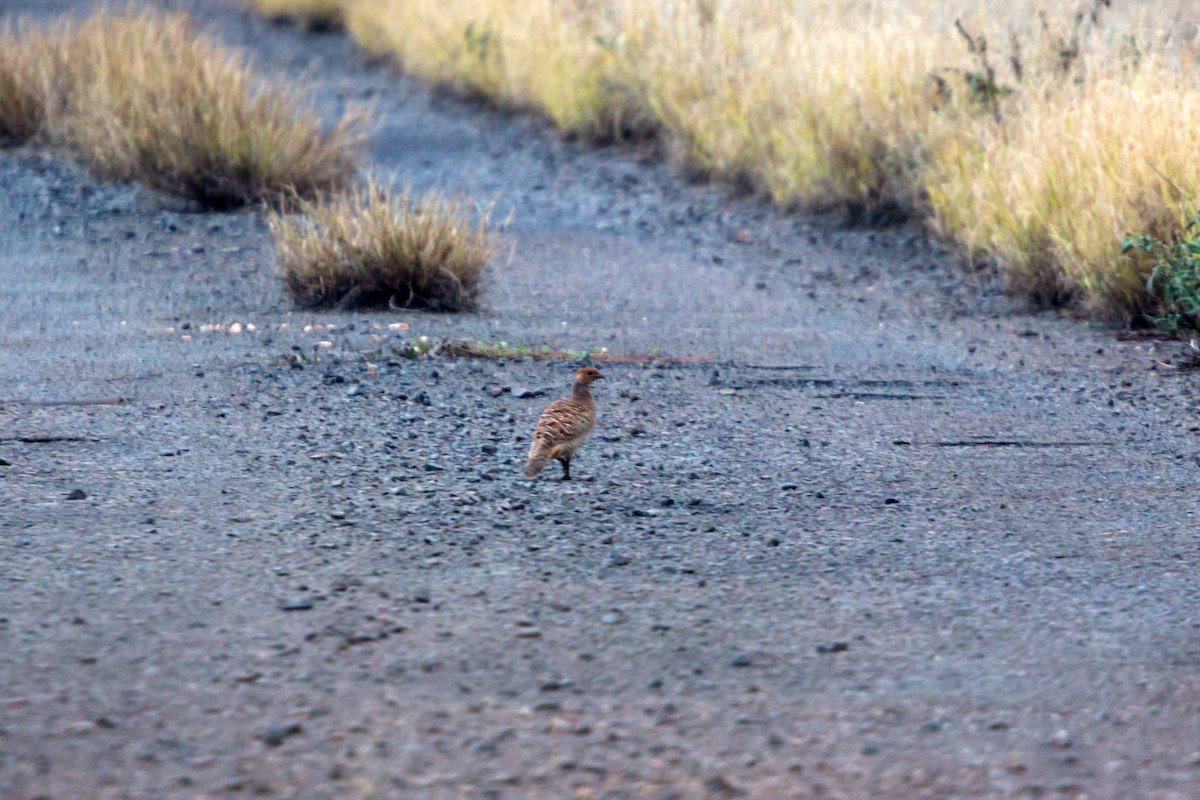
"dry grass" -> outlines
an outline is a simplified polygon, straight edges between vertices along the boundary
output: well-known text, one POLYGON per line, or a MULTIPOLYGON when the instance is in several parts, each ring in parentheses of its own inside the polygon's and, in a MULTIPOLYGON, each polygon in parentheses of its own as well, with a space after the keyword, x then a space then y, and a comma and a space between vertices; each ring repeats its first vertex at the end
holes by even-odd
POLYGON ((472 218, 469 208, 435 195, 413 200, 407 193, 395 198, 385 187, 372 182, 347 194, 310 201, 299 199, 290 205, 295 213, 271 212, 269 219, 287 289, 295 301, 303 307, 378 308, 401 306, 447 311, 471 310, 477 306, 484 269, 495 250, 487 232, 487 211, 472 218))
POLYGON ((3 28, 0 32, 0 146, 12 146, 22 144, 37 135, 42 128, 45 114, 44 93, 32 48, 25 44, 27 32, 3 28))
POLYGON ((621 8, 598 2, 561 3, 554 0, 386 0, 361 0, 348 6, 348 27, 370 52, 393 54, 406 67, 431 82, 507 106, 533 109, 549 117, 566 134, 602 141, 645 136, 657 123, 628 78, 621 8))
POLYGON ((1196 8, 1185 0, 1155 0, 1109 8, 1102 0, 936 3, 931 0, 658 0, 652 4, 629 0, 358 0, 349 10, 349 27, 369 50, 393 53, 407 68, 438 84, 545 114, 565 131, 602 138, 623 127, 644 131, 657 127, 679 159, 693 169, 767 194, 781 206, 845 206, 853 215, 918 214, 971 257, 988 257, 1003 269, 1013 290, 1047 302, 1073 296, 1109 318, 1136 314, 1151 301, 1144 286, 1150 265, 1120 251, 1124 230, 1170 235, 1188 213, 1181 194, 1195 195, 1196 114, 1200 88, 1196 73, 1196 8))
POLYGON ((75 150, 98 175, 139 181, 157 190, 195 200, 207 207, 224 208, 247 204, 287 191, 308 195, 341 186, 355 173, 362 144, 362 118, 351 114, 332 130, 325 130, 318 116, 304 105, 303 88, 269 85, 239 56, 194 31, 186 16, 149 13, 126 15, 100 11, 85 21, 63 23, 46 34, 29 33, 6 52, 2 65, 24 63, 42 92, 45 136, 52 141, 75 150))
POLYGON ((341 27, 344 23, 343 0, 251 0, 251 4, 255 11, 273 21, 297 25, 311 31, 330 31, 341 27))

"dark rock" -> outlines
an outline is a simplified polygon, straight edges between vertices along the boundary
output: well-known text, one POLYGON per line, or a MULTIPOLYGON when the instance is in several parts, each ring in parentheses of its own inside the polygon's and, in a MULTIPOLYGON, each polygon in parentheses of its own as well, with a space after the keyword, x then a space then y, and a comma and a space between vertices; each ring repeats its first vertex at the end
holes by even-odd
POLYGON ((816 649, 817 653, 826 654, 844 652, 849 649, 849 643, 844 641, 836 641, 817 644, 816 649))
POLYGON ((66 499, 73 501, 86 499, 88 496, 82 489, 76 488, 66 495, 66 499))
POLYGON ((512 389, 513 395, 519 399, 527 399, 539 397, 546 395, 549 390, 543 387, 538 388, 526 387, 528 388, 512 389))
POLYGON ((303 732, 302 726, 297 722, 290 722, 282 724, 269 726, 257 737, 267 745, 273 747, 278 747, 287 739, 303 732))
POLYGON ((730 661, 730 666, 737 667, 748 667, 752 665, 752 659, 748 654, 739 652, 732 657, 730 661))
POLYGON ((309 610, 313 608, 313 600, 309 597, 298 597, 285 600, 281 605, 281 609, 285 611, 294 611, 309 610))
POLYGON ((724 775, 716 775, 707 779, 704 784, 705 788, 711 793, 717 796, 724 797, 738 797, 745 796, 746 792, 732 784, 724 775))

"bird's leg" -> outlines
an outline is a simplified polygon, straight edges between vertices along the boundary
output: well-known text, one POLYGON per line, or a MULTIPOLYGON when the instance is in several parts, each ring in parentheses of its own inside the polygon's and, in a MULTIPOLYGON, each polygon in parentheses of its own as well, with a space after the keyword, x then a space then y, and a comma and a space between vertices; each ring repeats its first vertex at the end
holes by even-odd
POLYGON ((570 481, 570 458, 560 458, 556 459, 561 463, 563 470, 562 481, 570 481))

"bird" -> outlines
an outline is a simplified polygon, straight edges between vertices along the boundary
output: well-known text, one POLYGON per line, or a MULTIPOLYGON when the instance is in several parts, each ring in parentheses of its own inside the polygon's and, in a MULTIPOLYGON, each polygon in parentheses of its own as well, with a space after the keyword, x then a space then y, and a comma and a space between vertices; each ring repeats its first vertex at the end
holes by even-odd
POLYGON ((596 404, 589 387, 593 382, 605 378, 595 367, 584 367, 575 372, 572 395, 550 404, 540 417, 535 428, 524 472, 528 479, 538 475, 550 460, 558 460, 563 468, 562 481, 570 481, 570 463, 574 454, 586 441, 594 428, 596 420, 596 404))

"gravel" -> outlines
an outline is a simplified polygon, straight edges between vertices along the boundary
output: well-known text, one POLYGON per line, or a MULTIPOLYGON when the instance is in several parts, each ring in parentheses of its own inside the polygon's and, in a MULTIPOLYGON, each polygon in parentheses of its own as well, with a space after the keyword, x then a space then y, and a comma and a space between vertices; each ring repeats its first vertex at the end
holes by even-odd
MULTIPOLYGON (((559 140, 540 123, 450 100, 361 57, 341 40, 264 26, 227 4, 205 4, 201 23, 282 76, 311 76, 319 112, 366 100, 378 114, 369 167, 408 183, 495 201, 513 253, 495 264, 479 315, 299 313, 285 301, 258 214, 184 214, 134 186, 96 184, 77 166, 32 150, 0 153, 0 256, 5 358, 0 359, 0 493, 0 797, 192 797, 230 793, 319 798, 648 797, 1191 797, 1200 778, 1200 581, 1195 496, 1199 396, 1195 374, 1169 368, 1179 345, 1131 337, 1060 314, 1027 315, 981 273, 967 277, 918 228, 846 229, 831 219, 777 215, 764 205, 686 181, 636 148, 591 151, 559 140), (689 363, 604 363, 597 432, 571 464, 580 481, 520 476, 530 430, 547 401, 566 394, 575 363, 406 358, 395 354, 414 335, 690 357, 689 363), (86 486, 86 504, 59 501, 86 486)), ((7 3, 1 15, 85 9, 86 3, 7 3)))

